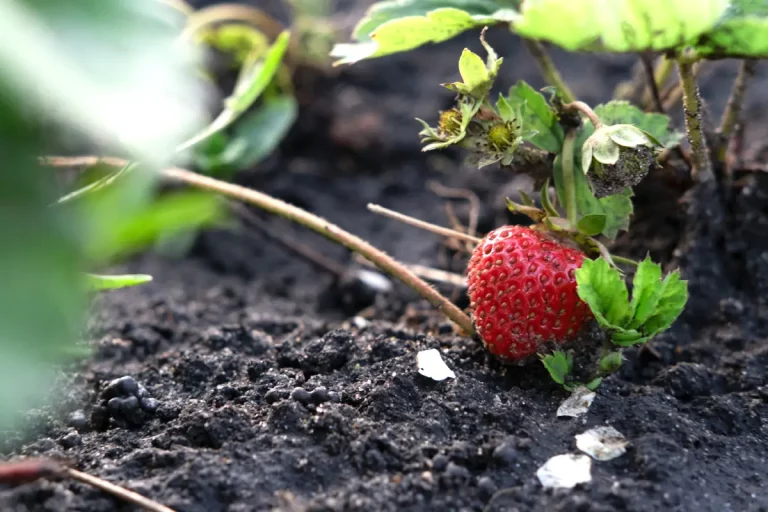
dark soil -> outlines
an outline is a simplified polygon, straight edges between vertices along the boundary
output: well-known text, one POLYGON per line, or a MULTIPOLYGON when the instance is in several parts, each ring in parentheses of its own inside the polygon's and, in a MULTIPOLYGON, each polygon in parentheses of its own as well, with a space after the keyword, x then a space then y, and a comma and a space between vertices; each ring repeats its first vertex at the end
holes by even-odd
MULTIPOLYGON (((123 267, 156 276, 150 285, 104 295, 97 303, 90 332, 97 354, 89 363, 61 374, 56 407, 30 412, 31 432, 1 438, 3 458, 37 455, 66 459, 82 470, 129 487, 182 512, 340 510, 529 511, 768 511, 768 173, 743 171, 726 191, 703 183, 692 189, 683 202, 672 186, 652 177, 637 189, 634 229, 617 242, 618 251, 641 258, 648 251, 670 267, 680 265, 692 291, 689 308, 673 328, 644 348, 630 350, 621 372, 605 380, 587 416, 577 419, 556 418, 557 407, 567 394, 552 383, 540 365, 506 368, 490 358, 474 341, 457 336, 442 318, 400 286, 379 294, 307 262, 255 230, 222 230, 203 234, 188 257, 176 259, 148 253, 123 267), (544 491, 534 473, 550 456, 575 451, 574 435, 599 424, 611 424, 631 441, 626 454, 610 462, 593 462, 593 482, 569 491, 544 491), (416 351, 436 347, 459 378, 436 383, 416 373, 416 351), (110 380, 133 377, 109 386, 110 380)), ((453 99, 437 85, 455 79, 457 58, 463 45, 479 50, 476 32, 446 44, 342 69, 336 77, 305 76, 302 117, 277 154, 237 180, 325 216, 404 261, 460 271, 465 255, 455 258, 437 237, 368 213, 365 205, 371 201, 439 224, 449 224, 444 201, 426 186, 430 180, 473 191, 481 199, 480 233, 512 220, 503 203, 523 182, 500 170, 473 170, 462 166, 460 153, 421 154, 414 116, 431 120, 453 99)), ((133 509, 95 489, 67 481, 43 481, 11 488, 0 486, 1 511, 105 511, 133 509)), ((578 96, 590 103, 606 101, 634 62, 633 58, 554 54, 578 96)), ((502 89, 522 78, 542 87, 534 63, 511 35, 494 29, 489 40, 505 57, 502 89)), ((353 261, 348 253, 299 227, 263 215, 269 227, 306 244, 343 268, 353 261)), ((766 134, 768 68, 761 67, 746 110, 752 142, 766 134)), ((702 86, 714 116, 722 110, 736 64, 724 61, 702 86)), ((464 200, 451 201, 460 220, 467 222, 469 210, 464 200)), ((466 298, 457 290, 457 303, 466 307, 466 298)))

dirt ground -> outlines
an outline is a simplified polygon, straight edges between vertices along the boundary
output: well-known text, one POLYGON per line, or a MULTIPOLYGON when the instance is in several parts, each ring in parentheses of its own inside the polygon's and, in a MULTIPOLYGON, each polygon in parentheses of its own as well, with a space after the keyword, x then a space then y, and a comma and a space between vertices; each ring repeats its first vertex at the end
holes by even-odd
MULTIPOLYGON (((329 270, 309 263, 254 229, 223 229, 203 234, 187 257, 175 259, 148 252, 118 268, 153 274, 152 284, 103 295, 97 302, 89 332, 97 353, 90 362, 62 372, 54 407, 29 412, 30 432, 0 438, 2 459, 36 455, 68 459, 80 469, 134 489, 178 511, 548 511, 767 511, 768 501, 768 173, 742 171, 728 190, 700 184, 682 201, 673 187, 651 178, 638 188, 632 234, 617 241, 618 252, 641 258, 647 251, 670 267, 679 266, 690 283, 691 304, 674 327, 643 348, 629 350, 623 370, 604 381, 588 414, 578 419, 555 418, 566 392, 554 385, 540 366, 504 368, 472 340, 453 335, 450 325, 397 283, 382 293, 334 273, 335 267, 360 269, 348 252, 297 226, 256 213, 268 227, 304 243, 336 264, 329 270), (534 472, 553 455, 576 451, 574 436, 596 425, 612 425, 630 440, 626 454, 610 462, 593 462, 593 482, 570 490, 544 490, 534 472), (416 352, 438 347, 458 379, 435 382, 416 373, 416 352)), ((478 231, 485 232, 513 219, 503 205, 521 182, 507 171, 465 168, 459 152, 421 154, 414 117, 432 120, 453 98, 437 84, 456 79, 457 56, 465 45, 480 51, 476 32, 444 44, 344 68, 335 77, 305 77, 301 118, 276 155, 236 180, 320 214, 403 260, 460 272, 466 256, 448 251, 440 238, 368 213, 366 203, 373 202, 438 224, 449 225, 445 203, 429 183, 473 191, 480 200, 478 231)), ((134 509, 92 488, 64 480, 0 488, 0 511, 106 511, 134 509)), ((592 104, 607 100, 634 62, 634 58, 553 54, 577 96, 592 104)), ((521 78, 543 87, 535 65, 516 39, 502 29, 493 29, 488 39, 505 58, 499 91, 521 78)), ((760 66, 746 109, 750 147, 768 135, 768 66, 760 66)), ((714 116, 722 111, 735 71, 734 61, 715 64, 701 86, 714 116)), ((460 221, 468 223, 469 209, 465 200, 450 200, 460 221)), ((467 301, 461 290, 443 289, 465 308, 467 301)), ((340 16, 357 19, 359 5, 340 16)))

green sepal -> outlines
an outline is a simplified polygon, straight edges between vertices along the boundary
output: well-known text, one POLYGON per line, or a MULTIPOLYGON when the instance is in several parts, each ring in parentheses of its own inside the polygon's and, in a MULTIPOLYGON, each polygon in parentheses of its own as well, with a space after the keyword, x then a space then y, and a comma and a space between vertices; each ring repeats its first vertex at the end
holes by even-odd
POLYGON ((556 351, 551 354, 539 355, 540 359, 554 381, 561 385, 565 385, 566 381, 572 370, 573 360, 571 354, 567 354, 562 351, 556 351))

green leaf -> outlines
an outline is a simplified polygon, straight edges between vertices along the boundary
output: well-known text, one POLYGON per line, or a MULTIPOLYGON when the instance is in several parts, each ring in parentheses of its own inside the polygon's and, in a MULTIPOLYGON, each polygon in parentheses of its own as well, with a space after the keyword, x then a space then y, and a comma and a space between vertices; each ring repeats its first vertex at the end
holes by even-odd
POLYGON ((640 262, 636 271, 633 282, 632 299, 630 305, 632 319, 628 326, 630 329, 637 329, 646 322, 654 312, 662 292, 662 271, 661 266, 652 262, 648 256, 646 259, 640 262))
POLYGON ((642 326, 642 330, 646 336, 651 337, 669 328, 682 312, 688 299, 687 282, 681 280, 679 272, 676 271, 669 274, 663 281, 661 294, 653 314, 642 326))
POLYGON ((702 56, 710 58, 768 58, 768 4, 763 0, 732 0, 728 8, 712 30, 703 34, 695 46, 697 53, 702 56))
POLYGON ((611 333, 611 341, 615 344, 624 347, 645 343, 650 338, 633 329, 627 330, 618 329, 611 333))
POLYGON ((603 379, 602 377, 598 377, 594 379, 585 384, 586 388, 591 391, 595 391, 600 385, 602 383, 603 379))
POLYGON ((520 7, 520 18, 513 22, 515 31, 524 37, 552 42, 570 51, 630 52, 661 51, 681 48, 713 28, 728 6, 728 0, 577 0, 525 0, 520 7))
POLYGON ((465 48, 459 60, 459 71, 464 84, 470 89, 476 88, 488 82, 490 75, 482 58, 470 50, 465 48))
MULTIPOLYGON (((627 101, 619 100, 615 100, 599 105, 593 109, 605 125, 619 125, 624 124, 631 125, 647 133, 665 147, 669 148, 678 145, 684 136, 682 132, 670 130, 670 119, 667 115, 658 113, 647 113, 627 101)), ((590 123, 585 123, 579 134, 577 141, 577 147, 581 147, 586 139, 594 133, 594 126, 590 123)))
POLYGON ((567 377, 571 373, 573 360, 571 356, 561 351, 556 351, 551 354, 545 355, 540 355, 540 359, 554 381, 559 384, 564 385, 567 377))
POLYGON ((622 363, 622 355, 620 351, 615 351, 607 354, 600 359, 599 364, 599 371, 604 374, 609 375, 614 373, 621 367, 622 363))
POLYGON ((426 44, 443 42, 471 29, 502 22, 510 22, 517 14, 514 8, 518 0, 393 0, 375 3, 358 24, 353 33, 354 43, 336 44, 330 55, 339 59, 338 64, 350 64, 365 59, 378 57, 411 50, 426 44))
POLYGON ((538 132, 529 139, 531 143, 543 150, 556 154, 560 152, 564 138, 563 128, 559 125, 556 115, 542 94, 538 92, 525 82, 520 80, 510 90, 506 101, 515 108, 519 108, 523 117, 522 127, 538 132))
POLYGON ((607 216, 603 214, 589 214, 579 219, 577 225, 577 229, 582 233, 588 236, 595 236, 603 232, 606 224, 607 216))
POLYGON ((513 120, 517 118, 517 112, 512 107, 503 95, 500 94, 496 104, 497 109, 499 114, 503 121, 508 122, 513 120))
POLYGON ((224 109, 211 124, 207 126, 204 130, 180 145, 176 150, 182 152, 196 145, 228 127, 247 111, 262 94, 276 76, 288 47, 290 36, 289 31, 283 31, 268 50, 262 59, 250 59, 243 67, 236 83, 232 95, 224 100, 224 109))
MULTIPOLYGON (((184 191, 166 195, 122 215, 105 215, 103 219, 93 219, 90 228, 90 235, 86 245, 87 253, 92 261, 101 262, 124 256, 144 248, 161 237, 213 224, 221 218, 222 214, 219 198, 207 193, 184 191)), ((104 211, 114 195, 106 194, 94 198, 88 206, 92 211, 104 211)))
POLYGON ((581 268, 576 271, 577 293, 582 300, 587 303, 598 321, 604 328, 623 328, 628 317, 629 309, 628 291, 618 271, 607 263, 602 257, 595 260, 585 259, 581 268))
MULTIPOLYGON (((255 110, 246 114, 235 123, 230 137, 224 137, 224 144, 214 146, 200 145, 195 148, 195 162, 205 173, 228 176, 237 171, 247 169, 257 164, 274 151, 293 125, 298 115, 298 105, 294 97, 287 95, 283 95, 267 99, 255 110)), ((209 142, 216 140, 212 138, 209 142)))
POLYGON ((127 275, 105 275, 87 274, 88 288, 92 291, 101 291, 119 289, 139 285, 152 281, 152 276, 143 274, 127 275))
POLYGON ((173 9, 155 0, 138 0, 127 2, 104 2, 100 0, 69 1, 0 1, 0 54, 9 96, 23 99, 29 114, 52 118, 70 127, 70 131, 96 135, 105 146, 102 150, 127 150, 130 155, 152 165, 163 165, 170 159, 177 144, 205 125, 205 95, 211 91, 195 77, 198 61, 193 42, 178 39, 187 20, 173 9))

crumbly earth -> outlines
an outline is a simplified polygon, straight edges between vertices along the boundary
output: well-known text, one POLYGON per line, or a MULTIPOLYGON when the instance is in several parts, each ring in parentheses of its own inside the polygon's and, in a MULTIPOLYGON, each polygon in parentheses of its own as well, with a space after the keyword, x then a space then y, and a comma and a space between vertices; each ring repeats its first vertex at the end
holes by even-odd
MULTIPOLYGON (((223 230, 202 235, 190 253, 179 258, 147 253, 119 268, 154 274, 152 284, 103 295, 95 306, 88 337, 97 352, 91 361, 62 371, 53 407, 30 411, 28 432, 0 436, 1 457, 41 456, 67 459, 80 469, 133 489, 179 511, 543 511, 768 511, 768 211, 768 173, 742 171, 726 190, 699 184, 680 204, 677 190, 652 176, 638 188, 632 235, 619 237, 617 251, 640 258, 648 251, 669 268, 679 265, 690 283, 691 303, 674 327, 645 347, 629 350, 622 371, 604 382, 586 417, 556 418, 556 410, 567 394, 552 383, 541 366, 503 367, 474 341, 454 335, 449 324, 397 284, 385 294, 307 263, 256 230, 223 230), (593 482, 569 490, 543 490, 534 473, 551 456, 576 451, 574 436, 593 426, 608 424, 622 432, 630 442, 627 453, 612 461, 593 463, 593 482), (416 373, 416 352, 437 347, 458 377, 437 383, 416 373)), ((237 179, 329 218, 404 261, 460 271, 467 257, 446 248, 438 238, 366 212, 365 205, 372 201, 436 223, 449 224, 444 202, 427 183, 472 190, 481 199, 478 228, 482 233, 517 219, 504 210, 504 199, 525 183, 502 171, 465 169, 458 152, 420 154, 414 116, 433 120, 453 99, 437 85, 455 79, 457 58, 463 45, 479 50, 476 32, 444 45, 342 69, 337 76, 306 80, 301 119, 275 156, 237 179)), ((50 480, 13 487, 0 485, 0 510, 12 512, 43 511, 101 512, 133 509, 110 496, 76 482, 50 480)), ((555 55, 578 96, 591 103, 607 100, 633 59, 555 55)), ((525 51, 504 30, 492 30, 488 39, 504 56, 502 88, 521 78, 543 85, 525 51)), ((264 216, 268 226, 301 241, 343 267, 356 268, 347 252, 298 227, 264 216)), ((765 133, 766 98, 754 93, 766 87, 766 69, 762 67, 747 109, 752 137, 765 133)), ((734 68, 726 63, 723 74, 705 82, 703 93, 720 113, 734 68)), ((451 200, 459 220, 469 222, 467 202, 451 200)), ((449 288, 461 307, 468 306, 463 292, 449 288)))

